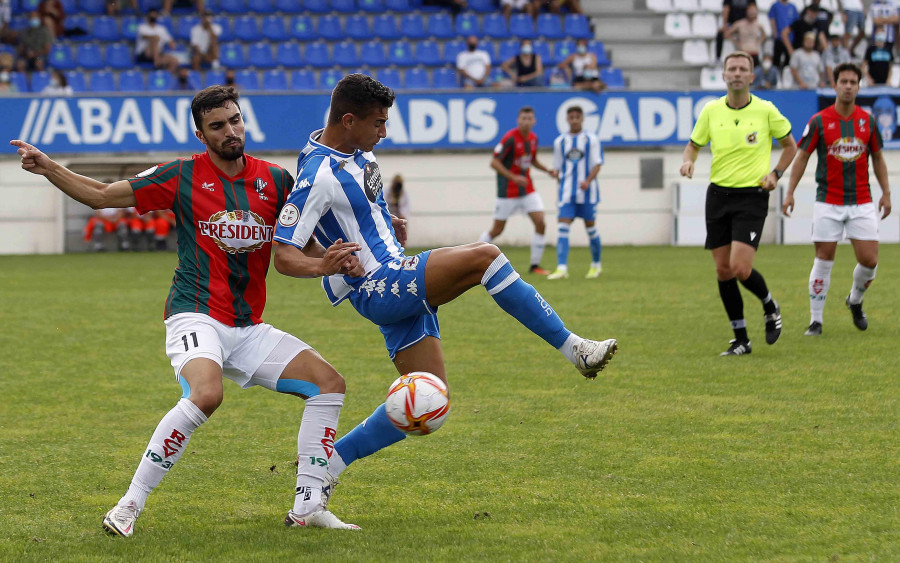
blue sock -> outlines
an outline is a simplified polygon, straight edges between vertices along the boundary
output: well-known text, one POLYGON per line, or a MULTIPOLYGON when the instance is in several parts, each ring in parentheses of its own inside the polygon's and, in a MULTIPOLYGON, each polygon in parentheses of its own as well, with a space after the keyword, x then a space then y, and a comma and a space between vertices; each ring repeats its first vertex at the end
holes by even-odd
POLYGON ((596 226, 591 226, 587 231, 593 263, 601 263, 601 258, 602 246, 600 237, 596 226))
POLYGON ((405 438, 406 434, 395 427, 386 414, 385 405, 381 404, 371 415, 351 431, 336 442, 335 448, 345 464, 349 466, 355 460, 368 456, 405 438))
POLYGON ((566 223, 559 223, 558 228, 557 255, 557 264, 560 266, 566 266, 568 261, 569 247, 569 237, 570 225, 566 223))
POLYGON ((523 325, 557 349, 561 348, 571 333, 566 329, 561 319, 533 286, 524 281, 511 265, 505 255, 500 254, 489 267, 482 278, 482 284, 502 309, 515 318, 523 325))

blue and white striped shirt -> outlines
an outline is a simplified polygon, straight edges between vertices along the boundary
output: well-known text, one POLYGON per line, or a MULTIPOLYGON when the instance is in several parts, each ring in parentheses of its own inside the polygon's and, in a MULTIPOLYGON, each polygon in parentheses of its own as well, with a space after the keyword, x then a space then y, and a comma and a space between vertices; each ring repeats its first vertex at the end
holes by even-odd
POLYGON ((590 184, 587 191, 579 189, 579 184, 588 177, 595 166, 603 164, 603 151, 597 135, 583 130, 577 134, 565 133, 558 136, 554 142, 553 168, 559 171, 558 204, 562 205, 570 203, 583 204, 595 204, 599 202, 599 196, 598 183, 596 177, 590 184))
MULTIPOLYGON (((320 129, 312 133, 308 142, 299 155, 296 182, 287 200, 275 229, 274 240, 301 248, 305 247, 314 233, 321 244, 327 248, 338 239, 359 244, 362 248, 357 255, 367 274, 374 272, 387 263, 403 257, 403 248, 397 240, 391 222, 391 217, 384 199, 382 178, 374 154, 357 150, 354 154, 345 154, 317 142, 324 130, 320 129)), ((323 287, 334 306, 338 304, 366 279, 337 274, 323 278, 323 287)))

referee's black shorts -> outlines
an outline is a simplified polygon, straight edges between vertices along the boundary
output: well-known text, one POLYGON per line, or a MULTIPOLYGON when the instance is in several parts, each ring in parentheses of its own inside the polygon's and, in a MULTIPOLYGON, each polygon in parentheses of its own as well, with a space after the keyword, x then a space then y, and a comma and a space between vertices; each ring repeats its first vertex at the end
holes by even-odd
POLYGON ((758 248, 768 210, 769 193, 760 187, 731 188, 710 184, 707 193, 705 214, 707 230, 705 249, 713 249, 728 245, 736 241, 758 248))

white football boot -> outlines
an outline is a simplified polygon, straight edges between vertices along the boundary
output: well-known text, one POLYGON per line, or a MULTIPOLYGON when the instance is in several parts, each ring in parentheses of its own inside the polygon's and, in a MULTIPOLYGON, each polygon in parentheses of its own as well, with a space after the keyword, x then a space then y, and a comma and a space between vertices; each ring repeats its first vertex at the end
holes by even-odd
POLYGON ((361 528, 354 524, 345 523, 329 511, 323 508, 319 508, 311 513, 303 516, 298 515, 291 510, 287 514, 285 521, 286 527, 304 527, 308 528, 312 527, 319 528, 357 530, 361 528))
POLYGON ((617 351, 618 344, 616 339, 610 339, 602 341, 595 341, 587 339, 582 339, 575 347, 576 366, 583 376, 589 379, 594 379, 600 371, 604 369, 617 351))
POLYGON ((106 514, 102 523, 104 529, 110 534, 127 538, 132 536, 135 522, 140 512, 133 501, 125 505, 117 505, 106 514))

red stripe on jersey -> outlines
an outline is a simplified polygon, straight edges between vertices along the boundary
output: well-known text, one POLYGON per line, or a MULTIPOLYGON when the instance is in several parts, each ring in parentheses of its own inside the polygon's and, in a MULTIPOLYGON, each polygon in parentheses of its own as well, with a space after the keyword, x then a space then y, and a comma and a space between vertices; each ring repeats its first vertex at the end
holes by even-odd
POLYGON ((864 204, 872 201, 868 175, 869 155, 882 149, 882 145, 880 135, 872 116, 858 106, 854 106, 854 110, 848 118, 839 115, 833 105, 812 116, 800 146, 809 153, 816 149, 820 169, 816 176, 818 185, 816 200, 835 205, 864 204), (824 161, 824 174, 821 168, 824 161))
POLYGON ((498 197, 511 198, 525 196, 535 191, 530 174, 530 166, 536 152, 538 140, 534 132, 530 132, 527 139, 523 136, 518 128, 514 128, 505 134, 495 149, 494 155, 512 174, 525 176, 529 182, 524 188, 502 176, 498 175, 498 197))

